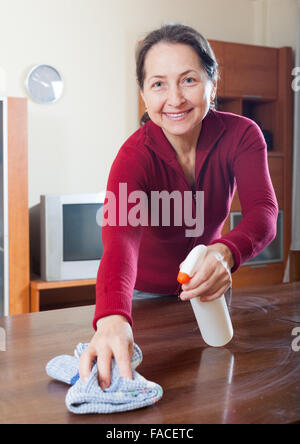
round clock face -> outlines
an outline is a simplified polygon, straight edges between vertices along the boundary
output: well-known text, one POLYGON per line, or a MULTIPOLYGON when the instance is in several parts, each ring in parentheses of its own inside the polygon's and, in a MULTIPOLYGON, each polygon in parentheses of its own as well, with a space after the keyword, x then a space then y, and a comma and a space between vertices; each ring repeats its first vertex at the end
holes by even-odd
POLYGON ((30 71, 27 77, 26 84, 27 89, 29 94, 32 99, 41 104, 44 104, 56 102, 62 95, 63 91, 63 82, 61 77, 59 73, 56 69, 49 65, 37 65, 30 71))

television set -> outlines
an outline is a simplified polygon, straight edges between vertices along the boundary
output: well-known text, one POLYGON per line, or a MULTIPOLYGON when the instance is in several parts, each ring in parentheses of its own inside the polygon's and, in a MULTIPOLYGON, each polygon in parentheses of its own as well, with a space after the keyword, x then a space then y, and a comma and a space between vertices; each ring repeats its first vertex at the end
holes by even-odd
POLYGON ((101 236, 101 223, 105 196, 105 192, 89 194, 71 194, 67 195, 53 194, 40 196, 40 203, 30 209, 30 230, 31 264, 33 272, 41 276, 43 281, 58 281, 88 279, 96 278, 100 262, 103 252, 101 236))
MULTIPOLYGON (((266 264, 282 262, 283 260, 283 211, 279 210, 277 222, 277 233, 275 239, 260 253, 255 257, 251 259, 243 264, 245 266, 249 265, 254 266, 258 266, 266 264)), ((242 218, 241 212, 230 212, 230 228, 231 230, 237 226, 241 222, 242 218)))

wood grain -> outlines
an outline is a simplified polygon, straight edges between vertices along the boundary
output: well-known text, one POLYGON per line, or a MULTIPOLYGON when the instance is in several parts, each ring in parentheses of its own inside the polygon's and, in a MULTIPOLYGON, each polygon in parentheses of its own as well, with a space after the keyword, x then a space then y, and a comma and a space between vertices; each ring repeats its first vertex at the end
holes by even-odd
POLYGON ((300 281, 300 251, 290 251, 290 282, 300 281))
POLYGON ((277 73, 278 53, 277 49, 260 46, 250 45, 235 43, 225 43, 225 56, 224 60, 225 68, 225 95, 229 97, 237 97, 241 96, 248 97, 256 97, 268 99, 272 99, 277 97, 277 73))
POLYGON ((30 278, 29 263, 29 224, 28 201, 28 164, 27 141, 28 137, 27 118, 27 99, 17 98, 8 98, 8 193, 9 215, 9 312, 11 315, 29 312, 29 282, 30 278))
POLYGON ((120 414, 76 416, 68 412, 64 403, 68 386, 50 379, 45 372, 45 364, 56 355, 71 354, 78 342, 89 342, 93 333, 91 325, 94 310, 93 306, 22 315, 0 319, 0 326, 5 328, 7 336, 7 351, 0 353, 0 423, 15 423, 114 424, 148 424, 265 423, 284 424, 300 422, 300 352, 292 351, 292 329, 300 323, 300 283, 234 290, 230 311, 235 332, 234 339, 226 348, 215 349, 206 346, 201 337, 189 302, 185 303, 168 296, 162 299, 142 300, 133 301, 134 335, 135 341, 143 351, 144 359, 137 371, 145 377, 160 384, 164 391, 163 398, 156 404, 150 407, 120 414))
POLYGON ((218 89, 218 95, 223 96, 224 96, 225 92, 225 75, 224 71, 225 65, 225 43, 221 41, 210 40, 210 44, 213 50, 217 60, 219 66, 218 67, 219 72, 218 89))

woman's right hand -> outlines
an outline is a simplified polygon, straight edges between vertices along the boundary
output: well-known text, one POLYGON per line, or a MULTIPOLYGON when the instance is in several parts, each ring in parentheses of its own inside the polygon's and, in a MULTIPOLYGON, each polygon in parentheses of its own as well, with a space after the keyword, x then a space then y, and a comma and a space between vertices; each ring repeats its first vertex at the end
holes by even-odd
POLYGON ((132 329, 126 318, 120 315, 112 315, 100 319, 97 323, 97 330, 88 347, 81 355, 79 365, 79 374, 81 379, 86 382, 90 374, 93 360, 97 357, 99 384, 103 390, 109 387, 111 383, 111 361, 114 356, 120 375, 125 378, 132 379, 131 359, 133 354, 134 344, 132 329))

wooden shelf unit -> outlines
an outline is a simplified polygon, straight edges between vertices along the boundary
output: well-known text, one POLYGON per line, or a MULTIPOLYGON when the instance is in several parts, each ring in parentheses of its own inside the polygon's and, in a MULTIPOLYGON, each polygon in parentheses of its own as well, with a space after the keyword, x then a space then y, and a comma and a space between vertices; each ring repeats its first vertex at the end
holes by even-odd
POLYGON ((87 298, 83 299, 81 298, 79 303, 76 303, 76 297, 72 298, 72 302, 68 302, 65 297, 64 300, 59 300, 60 298, 55 297, 59 292, 56 290, 64 289, 68 289, 72 288, 74 290, 79 294, 77 290, 81 287, 93 287, 94 291, 96 284, 96 279, 79 280, 65 281, 58 281, 50 282, 44 281, 37 277, 32 277, 30 284, 30 312, 40 312, 42 307, 41 300, 41 293, 51 290, 55 290, 51 296, 52 304, 52 308, 57 308, 74 306, 83 305, 86 303, 86 299, 90 303, 94 303, 93 297, 87 298))
MULTIPOLYGON (((222 58, 222 93, 218 95, 218 110, 236 113, 251 118, 264 130, 272 132, 273 145, 272 150, 268 152, 269 169, 279 206, 283 213, 284 237, 283 241, 284 249, 284 262, 270 264, 243 266, 233 277, 233 283, 235 287, 254 285, 282 283, 289 250, 291 235, 291 188, 292 166, 292 99, 291 78, 292 65, 292 49, 287 47, 281 48, 272 48, 223 42, 210 41, 217 56, 222 58)), ((237 192, 230 210, 235 211, 242 211, 237 192)), ((229 219, 224 226, 223 234, 229 230, 229 219)))
MULTIPOLYGON (((284 237, 283 241, 284 249, 284 262, 270 264, 243 266, 233 275, 233 287, 241 287, 255 285, 274 284, 282 282, 289 251, 291 236, 291 200, 292 178, 292 90, 291 86, 292 78, 291 74, 293 65, 292 49, 290 47, 274 48, 210 40, 210 43, 215 53, 219 64, 220 76, 217 95, 217 109, 223 111, 246 116, 257 122, 263 130, 272 132, 273 150, 268 152, 269 169, 279 206, 283 213, 284 237)), ((237 192, 232 203, 231 211, 242 211, 237 192)), ((139 120, 145 111, 144 104, 139 93, 139 120)), ((229 217, 224 224, 223 234, 229 231, 229 217)))
MULTIPOLYGON (((28 191, 28 130, 27 99, 23 98, 5 97, 1 97, 1 120, 0 125, 6 128, 0 132, 2 150, 5 146, 5 155, 1 160, 3 168, 3 173, 7 186, 2 182, 2 193, 4 192, 7 205, 2 202, 3 206, 0 212, 7 214, 7 229, 8 245, 5 249, 5 255, 7 255, 7 268, 5 263, 4 284, 5 290, 8 297, 5 314, 11 315, 15 315, 29 312, 29 287, 30 283, 29 236, 28 191)), ((6 225, 6 220, 0 222, 6 225)))

